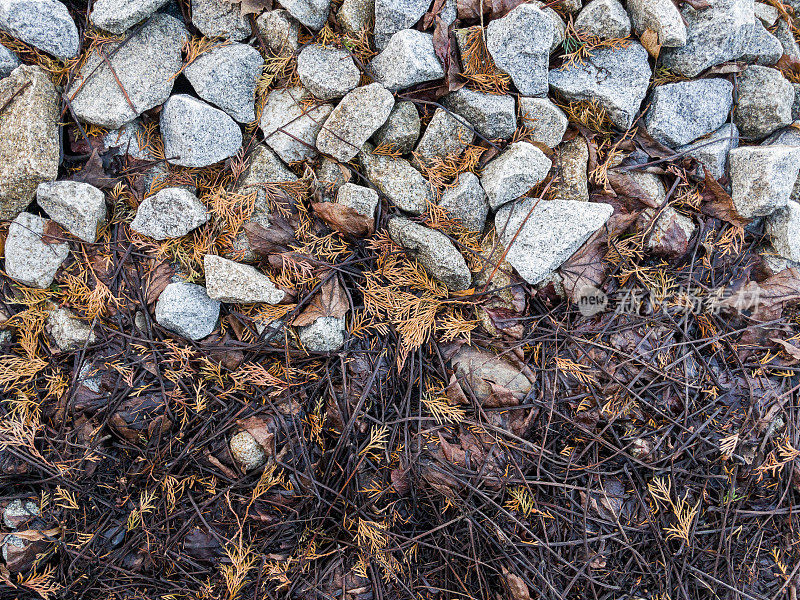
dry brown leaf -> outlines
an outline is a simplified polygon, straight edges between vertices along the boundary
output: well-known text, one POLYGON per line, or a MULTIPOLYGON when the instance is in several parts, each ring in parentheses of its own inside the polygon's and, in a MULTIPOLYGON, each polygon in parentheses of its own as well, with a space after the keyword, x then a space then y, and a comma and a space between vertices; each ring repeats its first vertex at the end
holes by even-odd
POLYGON ((785 351, 791 356, 796 359, 800 360, 800 347, 794 345, 789 343, 788 341, 772 337, 770 340, 782 346, 785 351))
POLYGON ((510 594, 510 600, 530 600, 530 593, 527 585, 521 577, 510 572, 504 567, 503 567, 502 571, 505 582, 510 594))
POLYGON ((240 427, 249 433, 264 450, 268 456, 274 456, 275 422, 272 417, 263 418, 255 416, 236 421, 240 427))
POLYGON ((150 270, 147 282, 145 300, 148 305, 153 304, 158 298, 166 286, 170 283, 172 278, 175 273, 175 269, 167 262, 159 262, 155 268, 150 270))
POLYGON ((635 199, 643 204, 652 208, 658 208, 658 204, 653 199, 631 175, 628 171, 615 169, 610 169, 607 174, 609 183, 616 194, 622 196, 635 199))
POLYGON ((640 41, 642 45, 654 59, 657 59, 660 52, 661 46, 658 40, 658 36, 657 32, 648 28, 640 35, 640 41))
POLYGON ((315 213, 333 229, 341 233, 358 237, 365 237, 371 235, 374 231, 374 219, 366 216, 358 212, 354 209, 345 205, 333 202, 320 202, 311 204, 315 213))
POLYGON ((752 315, 754 319, 765 321, 779 318, 785 306, 800 301, 800 268, 788 268, 764 280, 761 284, 751 281, 739 291, 723 301, 721 307, 739 310, 743 308, 752 308, 752 315))
POLYGON ((309 325, 321 317, 332 317, 341 318, 345 316, 349 307, 349 303, 344 289, 335 276, 330 278, 322 284, 320 291, 313 299, 309 305, 296 317, 292 323, 295 326, 302 326, 309 325))
POLYGON ((266 228, 254 222, 247 222, 242 225, 249 242, 254 252, 263 255, 287 251, 290 245, 297 242, 294 234, 295 230, 291 221, 282 216, 277 214, 270 215, 270 226, 266 228))
POLYGON ((742 217, 736 210, 731 197, 705 167, 703 168, 705 175, 704 186, 701 192, 703 202, 700 208, 703 213, 707 215, 727 222, 740 227, 744 227, 749 224, 749 220, 742 217))
POLYGON ((481 17, 481 9, 484 14, 494 17, 500 17, 507 13, 520 4, 524 3, 526 0, 457 0, 457 14, 459 19, 477 19, 481 17))

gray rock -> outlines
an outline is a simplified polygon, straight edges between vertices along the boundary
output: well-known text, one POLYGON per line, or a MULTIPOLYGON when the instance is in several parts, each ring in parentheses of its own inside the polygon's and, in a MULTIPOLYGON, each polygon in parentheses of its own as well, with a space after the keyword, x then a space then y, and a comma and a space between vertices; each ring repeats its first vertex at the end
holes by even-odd
POLYGON ((357 185, 350 183, 343 183, 338 189, 336 199, 337 203, 344 205, 369 218, 374 218, 375 213, 379 200, 379 196, 377 192, 370 188, 357 185))
POLYGON ((582 8, 574 21, 575 29, 587 35, 603 39, 626 38, 631 34, 631 23, 629 17, 621 3, 617 0, 592 0, 582 8))
POLYGON ((330 48, 315 44, 311 44, 305 47, 300 53, 297 59, 297 73, 304 87, 320 100, 329 100, 343 96, 358 86, 360 79, 360 72, 348 51, 335 48, 330 48))
POLYGON ((800 117, 800 84, 792 83, 795 95, 791 111, 792 115, 792 120, 797 121, 800 117))
POLYGON ((405 159, 372 154, 374 148, 369 144, 365 144, 358 156, 363 172, 364 177, 399 208, 404 211, 418 215, 425 211, 428 202, 433 202, 434 199, 430 183, 405 159))
POLYGON ((781 42, 773 35, 766 30, 760 21, 756 20, 752 33, 745 46, 744 54, 737 59, 743 62, 762 65, 773 65, 778 61, 784 52, 781 42))
POLYGON ((155 318, 159 325, 183 337, 193 340, 198 340, 211 334, 215 327, 219 316, 220 302, 209 298, 204 287, 194 284, 183 282, 175 282, 167 285, 159 296, 155 308, 155 318))
POLYGON ((733 121, 737 126, 742 137, 750 139, 761 139, 783 126, 789 125, 792 121, 791 111, 795 96, 794 89, 778 70, 758 65, 750 65, 739 75, 737 89, 737 104, 733 116, 733 121))
POLYGON ((647 228, 646 240, 648 250, 657 255, 670 256, 680 256, 686 253, 690 241, 696 230, 694 222, 688 217, 679 213, 671 206, 666 206, 658 215, 653 223, 653 218, 656 214, 655 209, 649 208, 644 211, 642 215, 647 228))
POLYGON ((779 255, 775 249, 769 244, 765 244, 759 251, 759 255, 762 260, 762 265, 767 271, 769 275, 774 275, 787 268, 796 268, 800 267, 800 262, 791 261, 779 255))
POLYGON ((63 180, 65 181, 46 182, 39 185, 37 189, 37 203, 53 220, 79 239, 88 242, 96 241, 98 228, 106 221, 106 211, 105 198, 103 192, 90 184, 63 180))
POLYGON ((582 7, 582 0, 558 0, 552 4, 565 12, 569 14, 573 14, 579 12, 582 7))
POLYGON ((530 3, 542 10, 545 14, 551 18, 551 22, 554 27, 553 31, 554 33, 549 52, 550 54, 554 53, 565 40, 566 38, 566 24, 559 13, 555 11, 552 7, 548 6, 543 2, 536 0, 532 0, 530 3))
POLYGON ((550 272, 561 266, 594 233, 603 226, 613 212, 612 206, 604 203, 580 202, 565 200, 541 200, 526 198, 514 203, 506 204, 495 215, 495 225, 501 242, 508 250, 506 259, 528 283, 535 284, 547 277, 550 272))
POLYGON ((103 141, 105 148, 109 149, 114 148, 118 148, 122 154, 126 154, 132 158, 143 160, 154 160, 152 153, 145 147, 140 144, 146 140, 146 133, 139 119, 135 119, 119 128, 108 132, 104 137, 103 141))
POLYGON ((130 226, 134 231, 157 240, 161 240, 181 237, 208 221, 209 217, 207 210, 194 194, 185 189, 173 187, 163 189, 154 195, 147 198, 139 205, 136 215, 130 226))
POLYGON ((719 0, 707 8, 697 11, 686 3, 681 10, 687 29, 686 43, 683 47, 663 49, 659 57, 663 65, 678 74, 687 77, 695 77, 708 68, 739 57, 744 51, 755 24, 753 0, 719 0))
POLYGON ((37 66, 20 66, 8 77, 0 80, 0 105, 5 107, 0 116, 0 219, 12 219, 33 201, 36 189, 40 183, 53 180, 57 177, 60 158, 59 124, 59 94, 45 71, 37 66))
POLYGON ((79 119, 111 129, 115 129, 134 119, 142 113, 165 102, 172 91, 174 78, 182 66, 182 48, 189 35, 183 24, 170 16, 160 13, 155 15, 123 45, 111 42, 102 47, 113 67, 112 71, 99 52, 91 53, 67 93, 75 113, 79 119), (120 88, 117 77, 125 90, 120 88))
POLYGON ((625 48, 596 50, 582 63, 576 63, 566 68, 551 70, 549 77, 551 87, 569 101, 595 100, 606 110, 612 123, 622 129, 629 129, 645 97, 652 73, 648 60, 648 53, 638 42, 632 42, 625 48))
POLYGON ((261 303, 276 304, 285 298, 285 292, 277 288, 268 276, 251 266, 232 261, 216 255, 207 254, 204 258, 204 266, 206 285, 206 292, 209 298, 228 303, 261 303))
POLYGON ((481 184, 488 197, 489 204, 493 210, 525 194, 535 185, 544 179, 551 167, 552 163, 539 148, 527 142, 516 142, 509 145, 500 155, 489 162, 482 171, 481 184))
POLYGON ((444 159, 448 156, 460 155, 463 151, 473 140, 474 134, 471 127, 464 124, 463 120, 444 109, 437 108, 415 150, 412 164, 418 168, 425 166, 429 167, 437 159, 444 159))
POLYGON ((242 144, 242 135, 241 130, 234 120, 224 112, 190 96, 182 94, 175 94, 164 104, 160 117, 160 128, 164 144, 164 151, 168 163, 188 167, 204 167, 233 156, 238 152, 242 144))
POLYGON ((486 46, 498 69, 508 74, 522 96, 546 96, 548 89, 548 70, 550 49, 555 32, 551 17, 532 4, 521 4, 515 8, 502 18, 491 21, 486 29, 486 46))
POLYGON ((13 530, 18 529, 24 523, 40 515, 40 510, 36 502, 30 500, 16 499, 8 504, 3 512, 3 522, 6 527, 13 530))
POLYGON ((94 26, 118 35, 126 32, 129 28, 148 17, 160 8, 169 2, 169 0, 97 0, 93 3, 90 19, 94 26))
POLYGON ((485 193, 477 176, 470 172, 461 173, 453 186, 445 189, 438 204, 447 211, 449 217, 462 223, 464 227, 471 231, 482 232, 489 212, 489 207, 485 193))
MULTIPOLYGON (((800 147, 800 123, 796 122, 789 126, 781 129, 775 132, 762 143, 763 146, 772 145, 780 145, 796 147, 800 147)), ((795 183, 794 188, 790 196, 790 200, 800 201, 800 176, 795 183)))
POLYGON ((766 232, 769 236, 776 252, 782 257, 791 261, 800 262, 800 202, 789 201, 787 205, 769 216, 766 222, 766 232))
POLYGON ((83 348, 87 345, 95 342, 96 337, 90 325, 82 321, 72 312, 62 307, 49 312, 45 325, 46 330, 61 351, 70 351, 83 348))
POLYGON ((239 123, 248 123, 255 120, 255 96, 257 83, 263 69, 264 61, 259 52, 246 44, 232 43, 227 45, 217 47, 201 55, 184 69, 184 74, 198 95, 221 109, 239 123))
POLYGON ((759 2, 754 2, 754 14, 762 23, 766 27, 770 27, 774 25, 778 19, 779 15, 778 9, 770 4, 759 2))
POLYGON ((348 167, 330 158, 324 157, 314 170, 315 175, 319 183, 322 187, 323 201, 329 202, 334 201, 340 187, 345 183, 349 181, 352 175, 348 167))
POLYGON ((774 35, 783 47, 783 53, 788 55, 793 58, 800 59, 800 45, 795 38, 793 33, 788 24, 785 20, 780 20, 777 26, 774 30, 774 35))
POLYGON ((42 289, 50 286, 58 269, 70 253, 67 242, 47 243, 41 239, 48 221, 39 217, 23 211, 11 222, 5 245, 5 270, 7 275, 23 285, 42 289))
POLYGON ((436 55, 433 44, 433 36, 416 30, 406 29, 394 34, 380 54, 375 57, 369 65, 373 78, 384 85, 388 89, 394 91, 417 84, 438 79, 444 77, 443 68, 436 55))
POLYGON ((191 12, 192 22, 202 34, 208 37, 217 37, 240 41, 244 40, 252 34, 251 27, 246 17, 242 15, 239 5, 221 0, 191 0, 191 12))
POLYGON ((375 0, 344 0, 337 13, 337 20, 346 33, 357 34, 361 31, 368 29, 371 23, 375 22, 375 0))
POLYGON ((466 119, 480 135, 489 140, 502 139, 508 139, 513 135, 517 125, 514 98, 509 95, 500 95, 488 94, 472 90, 465 87, 445 96, 442 100, 443 105, 453 112, 466 119))
POLYGON ((333 110, 325 122, 316 139, 316 147, 321 153, 329 155, 341 162, 347 162, 357 155, 363 145, 376 130, 386 122, 394 105, 394 96, 379 83, 373 83, 355 89, 347 94, 333 110))
POLYGON ((17 68, 21 64, 17 56, 11 51, 4 46, 0 44, 0 79, 4 78, 10 75, 13 70, 17 68))
POLYGON ((386 145, 403 154, 411 153, 420 135, 421 124, 417 109, 413 102, 409 101, 395 103, 386 123, 372 136, 376 146, 386 145))
POLYGON ((245 431, 241 431, 230 438, 229 446, 232 456, 245 472, 258 468, 265 464, 267 460, 267 456, 265 450, 249 432, 245 431))
POLYGON ((297 52, 299 48, 298 38, 299 32, 299 24, 286 10, 278 9, 262 13, 256 20, 256 26, 268 50, 278 56, 290 56, 297 52))
POLYGON ((677 7, 671 1, 657 0, 628 0, 627 6, 635 33, 640 36, 648 29, 656 32, 658 43, 664 47, 683 47, 687 41, 687 31, 682 17, 677 7))
POLYGON ((304 25, 315 31, 321 30, 327 21, 330 9, 330 0, 283 0, 281 4, 294 18, 304 25))
POLYGON ((78 53, 80 40, 78 30, 66 6, 57 0, 0 0, 0 29, 21 40, 61 60, 65 60, 75 57, 78 53))
POLYGON ((653 91, 649 100, 650 107, 646 113, 644 121, 648 131, 654 139, 667 146, 673 148, 690 143, 699 137, 715 131, 726 122, 733 102, 733 84, 724 79, 701 79, 657 86, 653 91))
POLYGON ((726 123, 716 131, 690 144, 675 149, 679 153, 684 153, 688 156, 695 158, 701 166, 695 176, 700 179, 704 179, 703 165, 715 179, 719 179, 724 175, 727 162, 728 152, 732 149, 738 147, 739 139, 738 129, 731 123, 726 123))
POLYGON ((662 179, 656 174, 638 170, 632 170, 624 173, 624 176, 630 179, 643 193, 642 200, 648 200, 651 205, 662 206, 666 200, 666 190, 662 179))
POLYGON ((375 45, 380 51, 386 47, 390 40, 397 32, 411 28, 425 13, 431 5, 430 0, 375 0, 374 8, 375 18, 375 45))
POLYGON ((481 402, 491 399, 498 386, 524 396, 529 392, 532 386, 531 381, 521 373, 520 369, 501 356, 497 356, 485 350, 464 345, 457 352, 452 359, 454 374, 462 386, 466 385, 474 393, 477 400, 481 402))
POLYGON ((731 196, 737 212, 745 218, 750 218, 769 215, 787 205, 800 170, 800 148, 780 145, 740 147, 729 152, 729 173, 732 191, 731 196))
POLYGON ((291 87, 270 92, 263 109, 260 125, 265 137, 265 141, 280 157, 286 163, 301 161, 318 155, 315 147, 317 136, 324 122, 334 109, 330 104, 312 105, 307 109, 308 103, 314 101, 303 87, 291 87))
POLYGON ((564 143, 557 149, 554 161, 554 172, 557 177, 551 187, 552 197, 566 200, 587 202, 589 198, 588 183, 588 170, 589 152, 587 144, 583 136, 579 135, 571 140, 564 143))
POLYGON ((556 147, 561 142, 568 125, 568 119, 565 113, 547 98, 534 98, 520 96, 518 100, 524 125, 529 130, 531 139, 552 148, 556 147))
POLYGON ((345 318, 329 317, 320 317, 309 325, 298 327, 298 336, 304 348, 311 352, 328 352, 340 349, 344 344, 344 336, 346 328, 345 318))
POLYGON ((389 234, 393 241, 410 251, 431 276, 444 284, 451 290, 457 291, 469 289, 472 281, 472 276, 465 260, 453 243, 447 236, 440 232, 412 222, 402 217, 395 217, 390 220, 388 226, 389 234))

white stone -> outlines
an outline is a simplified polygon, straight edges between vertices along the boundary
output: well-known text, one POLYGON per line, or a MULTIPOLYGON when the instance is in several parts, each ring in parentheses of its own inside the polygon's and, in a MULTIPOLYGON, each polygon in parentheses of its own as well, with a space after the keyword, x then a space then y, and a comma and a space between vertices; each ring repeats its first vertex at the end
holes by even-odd
POLYGON ((189 339, 198 340, 211 334, 215 327, 219 316, 220 303, 209 298, 204 287, 194 284, 183 282, 175 282, 167 285, 159 296, 155 308, 155 317, 157 322, 166 329, 189 339))
POLYGON ((51 311, 48 315, 45 326, 46 330, 53 339, 57 347, 62 351, 69 351, 83 348, 88 344, 94 343, 96 337, 92 330, 91 325, 80 320, 75 314, 68 310, 63 308, 58 308, 51 311))
POLYGON ((207 210, 194 194, 185 189, 175 187, 163 189, 142 201, 138 208, 136 215, 130 226, 132 230, 156 240, 160 240, 181 237, 208 221, 209 217, 207 210))
POLYGON ((483 170, 481 176, 481 185, 486 193, 491 207, 495 210, 504 204, 525 194, 535 185, 544 179, 553 164, 539 148, 527 142, 515 142, 507 147, 500 155, 489 162, 483 170))
POLYGON ((780 145, 740 147, 729 151, 729 172, 731 184, 731 196, 736 210, 742 217, 749 218, 770 215, 778 209, 786 206, 800 171, 800 148, 780 145))
POLYGON ((340 98, 358 86, 361 77, 361 73, 347 50, 326 47, 316 44, 310 44, 301 51, 297 59, 297 72, 303 86, 317 98, 324 101, 340 98))
POLYGON ((384 49, 368 66, 375 81, 381 83, 388 89, 394 91, 406 88, 416 84, 434 80, 444 77, 444 70, 434 50, 432 35, 411 29, 405 29, 393 35, 384 49))
POLYGON ((50 218, 80 239, 87 242, 96 242, 98 228, 106 221, 106 206, 103 192, 90 184, 64 180, 55 182, 48 182, 40 184, 37 189, 37 202, 40 207, 45 210, 50 218))
POLYGON ((535 141, 540 142, 551 148, 555 148, 561 141, 568 126, 568 119, 565 113, 551 101, 547 98, 535 98, 519 96, 520 111, 525 126, 530 132, 530 137, 535 141))
POLYGON ((766 223, 766 232, 770 237, 775 251, 781 256, 791 261, 800 262, 800 203, 793 201, 789 201, 786 206, 778 210, 769 217, 766 223))
POLYGON ((259 303, 278 304, 285 296, 285 292, 277 288, 268 276, 251 266, 235 262, 219 256, 207 254, 204 258, 204 267, 206 282, 206 292, 211 299, 229 303, 259 303))
POLYGON ((92 24, 97 27, 115 34, 123 34, 134 25, 148 17, 160 8, 169 2, 169 0, 96 0, 92 5, 92 10, 90 17, 92 24))
POLYGON ((315 104, 308 92, 301 87, 271 90, 263 110, 260 125, 265 137, 266 144, 276 152, 284 162, 291 163, 315 157, 318 153, 315 147, 317 136, 325 121, 334 108, 329 104, 315 104))
POLYGON ((50 286, 58 269, 67 257, 69 253, 69 245, 65 242, 47 243, 41 239, 48 221, 39 217, 23 211, 11 223, 5 245, 5 270, 7 275, 23 285, 42 289, 50 286))

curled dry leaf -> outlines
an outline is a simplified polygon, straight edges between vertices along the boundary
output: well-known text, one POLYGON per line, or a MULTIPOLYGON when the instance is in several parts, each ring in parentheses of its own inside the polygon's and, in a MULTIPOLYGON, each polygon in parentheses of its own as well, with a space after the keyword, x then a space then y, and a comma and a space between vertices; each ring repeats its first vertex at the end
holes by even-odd
POLYGON ((263 255, 288 251, 290 245, 296 243, 295 230, 292 221, 278 214, 273 214, 270 218, 270 226, 266 227, 254 222, 245 222, 242 227, 254 252, 263 255))
POLYGON ((761 284, 752 281, 735 293, 721 302, 721 307, 737 310, 752 308, 752 318, 762 321, 766 321, 779 318, 786 306, 800 302, 800 268, 788 268, 764 280, 761 284))
POLYGON ((701 194, 703 202, 700 208, 703 213, 707 215, 727 222, 740 227, 745 227, 750 221, 739 215, 735 208, 731 197, 704 166, 704 184, 701 194))
POLYGON ((530 600, 530 594, 528 586, 521 577, 510 572, 504 567, 502 570, 504 580, 509 591, 511 600, 530 600))
POLYGON ((365 237, 371 235, 374 231, 374 219, 366 216, 349 207, 342 204, 331 202, 319 202, 311 204, 313 209, 320 218, 333 229, 341 233, 358 237, 365 237))
POLYGON ((236 421, 241 428, 249 433, 264 450, 268 456, 273 456, 275 448, 275 436, 276 426, 275 419, 271 417, 262 418, 262 417, 255 416, 236 421))
POLYGON ((509 12, 514 8, 526 0, 457 0, 457 14, 460 19, 477 19, 481 17, 481 13, 494 17, 500 17, 509 12))
POLYGON ((661 46, 658 41, 658 36, 657 32, 649 28, 648 28, 640 35, 640 41, 642 45, 653 58, 656 60, 660 52, 661 46))
POLYGON ((302 326, 309 325, 321 317, 332 317, 341 318, 345 316, 349 307, 349 303, 344 289, 338 281, 338 279, 334 276, 325 281, 321 286, 320 292, 316 295, 308 306, 296 317, 292 323, 295 326, 302 326))

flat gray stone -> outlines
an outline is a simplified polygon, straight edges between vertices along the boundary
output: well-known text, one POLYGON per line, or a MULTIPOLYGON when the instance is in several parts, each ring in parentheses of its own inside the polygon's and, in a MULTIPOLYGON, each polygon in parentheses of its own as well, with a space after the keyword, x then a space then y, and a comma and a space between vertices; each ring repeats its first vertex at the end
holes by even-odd
POLYGON ((469 289, 472 282, 472 276, 464 258, 449 238, 441 232, 420 225, 401 217, 396 217, 389 221, 388 228, 389 234, 393 241, 410 251, 431 276, 444 284, 451 290, 457 291, 469 289))
POLYGON ((418 168, 432 166, 437 159, 443 160, 449 156, 459 156, 473 140, 474 134, 471 127, 464 124, 463 119, 441 108, 437 108, 415 150, 412 164, 418 168))
POLYGON ((646 30, 656 31, 658 43, 664 47, 683 47, 687 41, 687 30, 679 10, 671 1, 657 0, 627 0, 627 6, 634 30, 640 37, 646 30))
POLYGON ((242 144, 242 131, 233 119, 224 112, 200 100, 184 94, 175 94, 164 104, 160 117, 160 128, 164 144, 164 151, 168 163, 188 167, 204 167, 233 156, 238 152, 242 144))
POLYGON ((57 0, 0 0, 0 29, 21 40, 59 59, 66 60, 75 57, 78 53, 80 40, 78 30, 66 6, 57 0))
POLYGON ((105 197, 102 191, 87 183, 63 180, 54 182, 46 182, 39 185, 37 189, 37 203, 50 217, 54 221, 66 229, 69 233, 86 242, 96 242, 98 228, 106 221, 106 210, 105 197))
POLYGON ((489 207, 485 193, 477 176, 470 172, 461 173, 453 186, 445 189, 438 204, 447 211, 449 217, 462 223, 465 228, 471 231, 482 232, 489 212, 489 207))
POLYGON ((160 8, 169 2, 169 0, 97 0, 93 3, 90 21, 95 27, 118 35, 124 33, 134 25, 148 17, 160 8))
POLYGON ((392 38, 397 32, 411 28, 428 10, 431 4, 430 0, 374 0, 375 26, 374 30, 375 46, 380 50, 384 49, 392 38))
POLYGON ((194 194, 185 189, 173 187, 163 189, 154 195, 147 198, 139 205, 136 215, 130 226, 132 230, 156 240, 161 240, 181 237, 208 221, 209 217, 207 210, 194 194))
POLYGON ((718 0, 708 8, 696 10, 687 4, 683 5, 681 12, 686 24, 686 44, 676 48, 664 48, 659 56, 663 65, 679 75, 687 77, 695 77, 706 69, 736 58, 742 55, 755 25, 753 0, 718 0))
POLYGON ((0 79, 4 78, 10 75, 12 71, 18 67, 21 63, 16 55, 11 50, 0 44, 0 79))
POLYGON ((315 31, 321 30, 327 21, 330 9, 330 0, 283 0, 281 4, 294 18, 304 25, 315 31))
POLYGON ((10 224, 9 231, 5 244, 5 270, 7 275, 21 284, 26 286, 44 289, 50 286, 58 269, 67 257, 69 253, 69 245, 65 242, 47 243, 41 239, 48 221, 32 214, 23 211, 10 224))
POLYGON ((549 79, 551 88, 560 94, 568 101, 597 101, 607 112, 612 123, 621 129, 628 129, 632 124, 646 94, 652 73, 649 64, 647 51, 638 42, 632 42, 625 48, 596 50, 582 63, 575 63, 567 68, 550 70, 549 79))
POLYGON ((568 125, 568 119, 565 113, 551 101, 546 98, 536 98, 519 96, 518 100, 523 123, 530 133, 530 137, 535 141, 542 143, 551 148, 556 147, 562 140, 568 125))
MULTIPOLYGON (((793 58, 800 59, 800 46, 794 36, 793 32, 786 21, 781 19, 775 28, 773 34, 779 41, 783 48, 783 53, 793 58)), ((797 9, 794 13, 797 14, 797 9)))
POLYGON ((527 142, 516 142, 509 145, 500 155, 489 162, 482 171, 481 178, 481 184, 488 198, 490 207, 494 210, 507 203, 525 194, 534 186, 545 178, 551 167, 552 163, 539 148, 527 142))
POLYGON ((376 208, 379 202, 379 196, 377 192, 370 188, 353 184, 348 182, 341 185, 338 189, 336 196, 336 202, 348 207, 369 218, 374 218, 376 208))
POLYGON ((778 210, 767 218, 765 229, 770 238, 775 251, 782 257, 791 261, 800 262, 800 203, 791 200, 786 206, 778 210))
POLYGON ((340 349, 344 344, 344 339, 346 328, 346 323, 344 318, 331 317, 320 317, 309 325, 298 327, 298 336, 303 346, 307 351, 314 352, 330 352, 340 349))
POLYGON ((766 30, 759 20, 756 20, 752 33, 745 45, 744 53, 740 56, 738 60, 746 63, 762 65, 774 65, 784 53, 784 49, 779 39, 766 30))
POLYGON ((95 342, 96 337, 90 324, 80 320, 73 312, 63 308, 58 308, 49 312, 45 325, 46 330, 61 351, 70 351, 83 348, 87 345, 95 342))
POLYGON ((75 113, 80 120, 115 130, 143 113, 163 103, 168 99, 173 87, 174 76, 180 71, 182 64, 182 48, 189 35, 182 22, 165 14, 157 13, 122 46, 116 42, 102 46, 114 70, 113 74, 99 52, 91 53, 67 93, 75 113), (126 92, 120 88, 114 73, 119 79, 126 92))
POLYGON ((255 120, 255 96, 257 83, 265 63, 259 52, 249 45, 236 43, 226 45, 217 47, 201 55, 184 69, 184 74, 198 95, 203 99, 221 109, 239 123, 249 123, 255 120))
POLYGON ((498 68, 509 75, 520 94, 528 96, 546 96, 548 89, 548 77, 549 55, 555 32, 551 17, 532 4, 520 4, 505 16, 490 22, 486 29, 486 46, 498 68))
POLYGON ((323 200, 327 202, 335 201, 336 195, 340 187, 351 179, 352 175, 349 167, 337 161, 324 156, 314 170, 315 175, 321 188, 323 200))
POLYGON ((413 29, 405 29, 393 35, 384 49, 369 64, 369 69, 375 81, 382 83, 388 89, 394 91, 429 81, 444 78, 444 70, 435 53, 433 43, 433 36, 413 29))
POLYGON ((326 47, 316 44, 310 44, 301 51, 297 59, 297 72, 303 86, 317 98, 321 100, 329 100, 342 97, 359 85, 361 75, 350 54, 347 50, 326 47))
POLYGON ((551 186, 552 197, 565 200, 588 202, 589 198, 588 181, 588 172, 589 150, 586 140, 580 134, 557 148, 553 167, 556 178, 551 186))
POLYGON ((580 202, 565 200, 541 200, 526 198, 501 207, 495 217, 495 227, 502 243, 508 250, 506 258, 524 280, 531 284, 538 283, 559 267, 578 250, 587 239, 604 225, 613 212, 613 206, 604 203, 580 202))
POLYGON ((757 19, 759 19, 765 27, 772 27, 777 21, 779 16, 779 12, 776 7, 775 7, 770 4, 759 2, 754 2, 754 13, 757 19))
POLYGON ((731 149, 738 147, 739 141, 739 133, 735 125, 731 123, 726 123, 716 131, 690 144, 676 148, 677 152, 694 158, 702 165, 696 175, 700 180, 704 178, 703 166, 708 170, 712 177, 719 179, 724 175, 727 163, 728 154, 731 149))
POLYGON ((183 337, 193 340, 198 340, 211 334, 215 327, 219 316, 220 302, 209 298, 204 287, 199 285, 183 282, 175 282, 167 285, 159 296, 155 308, 155 318, 159 325, 183 337))
POLYGON ((737 126, 742 137, 749 139, 761 139, 792 122, 792 108, 795 97, 794 88, 777 69, 756 65, 750 65, 739 75, 737 83, 737 104, 733 116, 733 121, 737 126))
POLYGON ((631 23, 628 15, 621 3, 617 0, 591 0, 582 9, 575 19, 574 24, 576 30, 590 36, 606 39, 627 38, 631 32, 631 23))
POLYGON ((337 20, 346 33, 357 34, 363 30, 367 30, 370 26, 370 24, 375 22, 375 0, 344 0, 337 13, 337 20))
POLYGON ((364 177, 399 208, 403 211, 418 215, 426 210, 428 201, 432 203, 434 199, 430 183, 405 159, 371 154, 374 148, 369 144, 365 144, 358 156, 363 172, 364 177))
POLYGON ((54 180, 58 173, 60 158, 59 119, 59 95, 47 73, 38 66, 20 66, 9 76, 0 80, 0 105, 5 107, 0 118, 0 219, 12 219, 33 201, 36 189, 40 183, 54 180))
POLYGON ((709 78, 661 85, 654 89, 649 100, 650 106, 644 119, 647 130, 654 139, 667 146, 673 148, 690 143, 700 137, 716 130, 726 122, 733 102, 733 84, 727 80, 709 78))
POLYGON ((323 124, 334 109, 330 104, 314 105, 309 93, 301 87, 292 87, 271 91, 263 109, 260 125, 265 137, 265 141, 280 157, 286 163, 301 161, 316 156, 317 152, 315 147, 318 134, 323 124), (307 108, 309 101, 312 105, 307 108))
POLYGON ((299 24, 286 10, 278 9, 262 13, 256 20, 256 26, 268 50, 278 56, 290 56, 296 53, 299 48, 298 38, 299 32, 299 24))
POLYGON ((252 34, 251 27, 246 17, 242 15, 238 4, 233 4, 224 0, 191 0, 191 11, 192 22, 202 34, 208 37, 219 37, 241 42, 252 34))
POLYGON ((394 96, 378 82, 354 89, 345 95, 324 123, 316 139, 316 147, 322 153, 328 155, 341 162, 347 162, 356 156, 364 144, 375 131, 386 122, 394 105, 394 96))
POLYGON ((442 100, 442 104, 448 109, 467 120, 481 136, 489 140, 502 139, 508 139, 513 135, 517 125, 514 98, 509 95, 501 95, 487 94, 469 89, 465 87, 445 96, 442 100))
POLYGON ((211 299, 229 303, 259 303, 276 304, 285 298, 285 292, 277 288, 268 276, 251 266, 232 261, 219 256, 207 254, 204 258, 204 268, 206 284, 206 292, 211 299))
POLYGON ((731 195, 735 208, 740 215, 746 218, 766 216, 787 205, 800 170, 800 148, 780 145, 754 146, 741 147, 731 150, 729 154, 729 173, 731 184, 731 195))
POLYGON ((420 135, 421 125, 419 114, 413 102, 409 101, 396 102, 386 122, 373 136, 373 140, 376 146, 386 145, 402 154, 411 153, 420 135))

